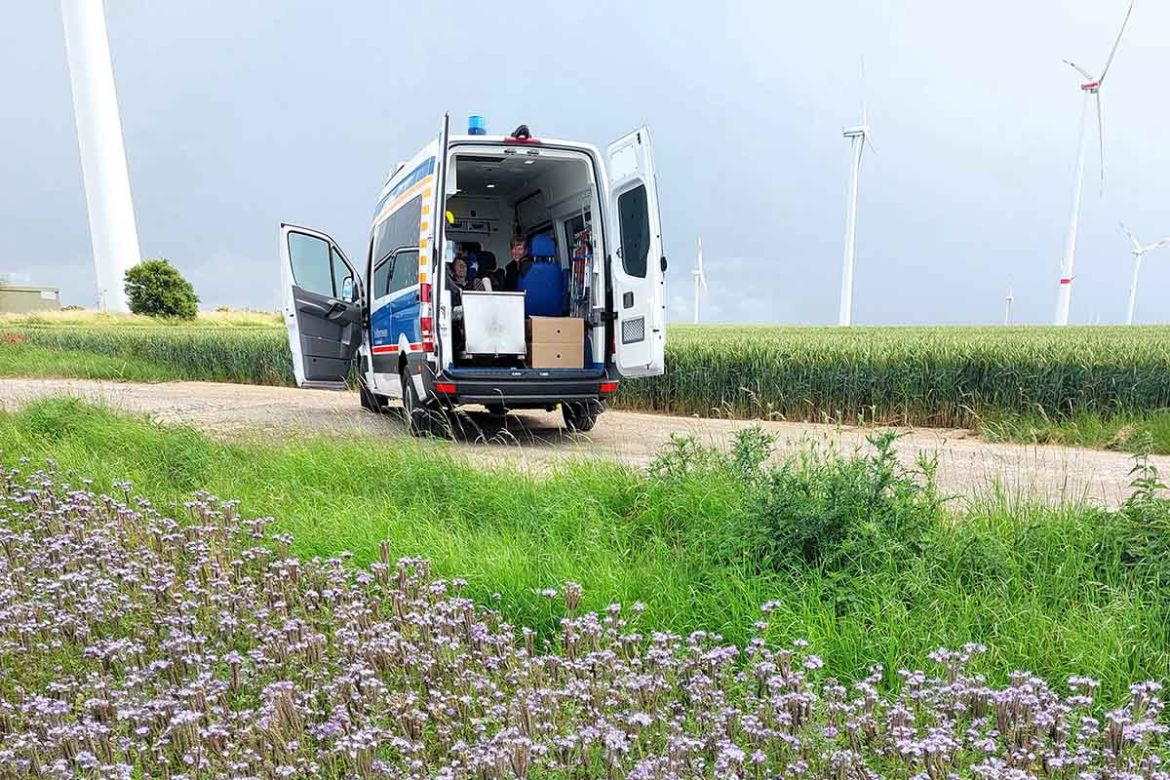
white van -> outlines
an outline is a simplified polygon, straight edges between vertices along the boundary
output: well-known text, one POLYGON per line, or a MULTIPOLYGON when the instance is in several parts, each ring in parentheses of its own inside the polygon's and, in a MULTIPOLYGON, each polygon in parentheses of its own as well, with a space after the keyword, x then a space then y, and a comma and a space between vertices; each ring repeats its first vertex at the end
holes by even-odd
POLYGON ((449 135, 446 117, 440 134, 411 159, 392 169, 375 207, 365 262, 353 264, 326 233, 284 223, 279 230, 285 312, 296 379, 301 387, 345 389, 356 356, 356 379, 364 408, 379 411, 391 397, 401 399, 413 432, 435 432, 448 410, 462 404, 480 404, 499 416, 511 409, 560 409, 569 428, 588 431, 623 378, 653 376, 664 371, 665 319, 664 258, 651 140, 644 127, 612 143, 604 156, 592 144, 534 138, 523 125, 510 136, 449 135), (526 242, 515 250, 522 260, 512 261, 513 238, 526 242))

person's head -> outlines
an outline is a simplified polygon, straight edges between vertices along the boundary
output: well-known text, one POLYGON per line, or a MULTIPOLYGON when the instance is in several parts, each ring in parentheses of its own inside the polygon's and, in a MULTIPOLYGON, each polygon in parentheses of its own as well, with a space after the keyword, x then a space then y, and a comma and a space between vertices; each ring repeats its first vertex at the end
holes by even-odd
POLYGON ((468 267, 465 255, 459 254, 454 259, 452 263, 452 271, 453 277, 458 284, 466 283, 468 267))
POLYGON ((511 240, 510 256, 512 260, 519 261, 526 257, 528 253, 528 245, 526 240, 522 237, 516 237, 511 240))

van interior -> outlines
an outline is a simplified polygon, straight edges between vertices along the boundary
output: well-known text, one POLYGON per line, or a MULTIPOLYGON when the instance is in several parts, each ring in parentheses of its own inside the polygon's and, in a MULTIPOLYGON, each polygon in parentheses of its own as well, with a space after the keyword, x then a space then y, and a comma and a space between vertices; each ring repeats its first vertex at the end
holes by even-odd
POLYGON ((603 373, 605 344, 603 270, 594 216, 599 211, 596 182, 589 156, 583 152, 507 147, 475 147, 455 152, 447 185, 445 240, 450 261, 444 270, 445 290, 452 294, 454 358, 451 370, 528 370, 559 375, 603 373), (515 236, 527 241, 527 257, 522 263, 511 260, 511 243, 515 236), (461 290, 454 280, 454 255, 466 258, 467 278, 461 290))

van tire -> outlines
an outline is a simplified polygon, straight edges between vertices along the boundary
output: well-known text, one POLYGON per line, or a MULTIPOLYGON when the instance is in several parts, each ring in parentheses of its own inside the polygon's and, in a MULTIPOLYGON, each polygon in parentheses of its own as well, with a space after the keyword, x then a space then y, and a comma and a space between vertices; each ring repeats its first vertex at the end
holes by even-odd
POLYGON ((590 432, 594 427, 601 411, 596 404, 588 402, 584 403, 561 403, 561 409, 563 418, 566 426, 570 432, 590 432))
POLYGON ((435 412, 426 405, 419 396, 408 371, 404 366, 400 377, 402 388, 402 403, 406 424, 413 436, 422 437, 435 434, 436 424, 434 417, 435 412))

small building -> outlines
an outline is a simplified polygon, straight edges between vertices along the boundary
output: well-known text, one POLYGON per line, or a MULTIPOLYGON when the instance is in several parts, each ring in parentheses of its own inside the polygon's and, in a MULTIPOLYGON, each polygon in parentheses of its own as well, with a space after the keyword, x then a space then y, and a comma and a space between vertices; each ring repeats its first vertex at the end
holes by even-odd
POLYGON ((27 313, 40 311, 60 309, 61 305, 59 288, 53 287, 0 284, 0 313, 27 313))

